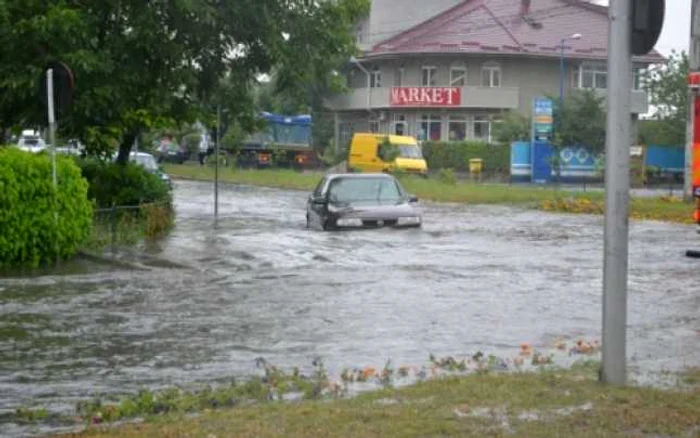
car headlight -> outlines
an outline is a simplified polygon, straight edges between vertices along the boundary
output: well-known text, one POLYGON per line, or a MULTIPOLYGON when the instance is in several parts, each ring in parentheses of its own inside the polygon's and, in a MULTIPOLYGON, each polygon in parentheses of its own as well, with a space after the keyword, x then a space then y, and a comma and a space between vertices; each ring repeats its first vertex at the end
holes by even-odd
POLYGON ((340 227, 353 227, 362 226, 363 224, 361 219, 355 218, 342 218, 337 220, 336 224, 340 227))
POLYGON ((398 223, 399 226, 408 225, 417 225, 421 223, 421 218, 418 216, 412 216, 408 217, 403 217, 399 218, 398 223))

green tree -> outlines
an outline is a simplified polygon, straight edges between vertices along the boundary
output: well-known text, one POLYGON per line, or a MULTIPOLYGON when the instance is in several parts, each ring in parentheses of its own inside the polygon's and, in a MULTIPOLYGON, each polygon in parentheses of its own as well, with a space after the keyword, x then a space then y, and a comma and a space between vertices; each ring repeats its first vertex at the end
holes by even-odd
POLYGON ((689 62, 688 55, 684 52, 673 51, 666 64, 650 69, 644 77, 644 87, 649 94, 653 111, 651 119, 655 123, 648 123, 640 127, 640 142, 647 144, 676 145, 684 144, 686 140, 686 129, 688 105, 688 89, 687 80, 689 72, 689 62))
POLYGON ((599 154, 605 151, 606 122, 606 112, 603 99, 592 90, 579 90, 564 99, 562 106, 555 98, 554 115, 554 139, 553 144, 556 150, 569 146, 585 146, 592 154, 599 154))
POLYGON ((526 141, 530 139, 531 135, 531 120, 523 115, 516 111, 508 111, 503 114, 501 121, 493 124, 494 136, 495 140, 499 143, 507 145, 515 141, 526 141))
POLYGON ((237 122, 245 129, 254 122, 251 89, 259 74, 277 70, 279 87, 301 95, 313 83, 324 85, 331 81, 328 69, 337 59, 347 57, 356 50, 350 30, 352 24, 368 10, 368 0, 342 0, 331 2, 309 2, 305 0, 235 0, 214 3, 201 0, 170 2, 153 2, 126 0, 105 0, 98 2, 59 0, 40 1, 4 0, 0 2, 0 55, 3 61, 0 71, 0 115, 7 124, 18 125, 30 122, 43 125, 42 105, 37 96, 36 84, 47 61, 58 59, 66 62, 75 70, 77 88, 70 114, 60 125, 65 134, 82 138, 93 152, 118 146, 118 162, 125 162, 136 137, 144 131, 201 119, 209 126, 215 125, 217 108, 223 108, 228 123, 237 122))

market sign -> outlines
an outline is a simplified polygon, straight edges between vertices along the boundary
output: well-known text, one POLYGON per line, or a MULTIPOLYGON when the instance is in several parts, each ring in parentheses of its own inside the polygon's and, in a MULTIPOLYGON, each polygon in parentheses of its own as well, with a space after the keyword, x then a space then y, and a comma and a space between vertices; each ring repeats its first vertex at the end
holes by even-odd
POLYGON ((457 107, 461 106, 461 87, 393 87, 391 90, 391 106, 400 107, 457 107))

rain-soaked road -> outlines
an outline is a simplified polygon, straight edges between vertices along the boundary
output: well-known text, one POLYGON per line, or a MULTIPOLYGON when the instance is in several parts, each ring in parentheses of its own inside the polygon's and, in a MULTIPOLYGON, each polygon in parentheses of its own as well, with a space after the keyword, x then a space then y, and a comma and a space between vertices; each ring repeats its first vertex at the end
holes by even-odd
MULTIPOLYGON (((345 366, 381 365, 390 357, 394 364, 424 364, 428 355, 462 355, 477 352, 511 355, 524 340, 544 349, 558 336, 599 338, 601 321, 602 217, 555 215, 496 206, 425 205, 425 227, 421 230, 381 230, 329 233, 305 230, 304 215, 306 193, 224 185, 221 196, 219 229, 212 229, 212 184, 180 182, 176 183, 177 229, 155 252, 160 258, 187 268, 160 267, 141 271, 115 270, 28 279, 0 279, 0 414, 38 401, 54 409, 70 409, 76 400, 90 396, 186 382, 205 382, 254 371, 254 359, 261 356, 281 366, 306 365, 318 355, 332 371, 345 366)), ((632 365, 642 370, 673 369, 688 365, 700 365, 700 262, 682 257, 689 244, 700 245, 691 227, 654 223, 632 223, 630 248, 629 351, 632 365)), ((19 430, 0 424, 0 434, 19 430)))

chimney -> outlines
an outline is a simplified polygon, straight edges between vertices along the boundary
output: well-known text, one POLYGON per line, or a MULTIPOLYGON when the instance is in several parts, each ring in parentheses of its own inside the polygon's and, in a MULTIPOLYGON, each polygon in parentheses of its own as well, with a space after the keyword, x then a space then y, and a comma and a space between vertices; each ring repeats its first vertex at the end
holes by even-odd
POLYGON ((529 15, 530 11, 531 0, 521 0, 520 15, 523 17, 529 15))

